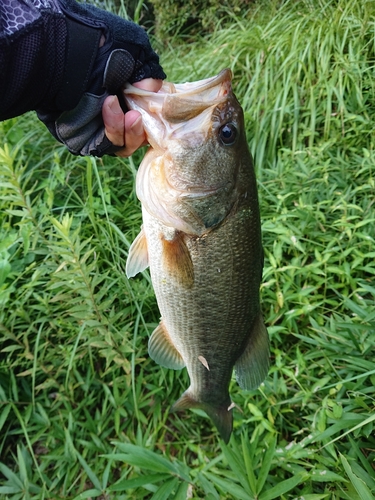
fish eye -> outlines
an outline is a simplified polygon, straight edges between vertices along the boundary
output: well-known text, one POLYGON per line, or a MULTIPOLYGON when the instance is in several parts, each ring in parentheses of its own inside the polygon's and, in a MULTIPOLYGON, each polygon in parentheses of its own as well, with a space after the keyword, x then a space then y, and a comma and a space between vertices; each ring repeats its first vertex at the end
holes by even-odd
POLYGON ((237 130, 234 124, 230 122, 221 127, 219 130, 219 136, 222 143, 227 146, 234 144, 235 141, 237 136, 237 130))

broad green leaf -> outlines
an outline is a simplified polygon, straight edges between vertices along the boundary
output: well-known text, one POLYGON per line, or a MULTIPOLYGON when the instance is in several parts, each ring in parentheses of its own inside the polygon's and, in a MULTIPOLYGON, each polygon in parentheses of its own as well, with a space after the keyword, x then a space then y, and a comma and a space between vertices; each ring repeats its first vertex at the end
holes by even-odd
POLYGON ((173 500, 186 500, 188 497, 188 491, 191 486, 190 484, 184 481, 181 481, 179 485, 176 493, 173 498, 173 500))
POLYGON ((208 471, 203 474, 210 480, 210 481, 216 485, 222 490, 224 494, 230 494, 234 496, 238 500, 255 500, 254 496, 250 495, 241 487, 237 484, 232 481, 223 478, 208 471))
POLYGON ((335 473, 325 469, 316 469, 311 472, 311 479, 312 481, 321 482, 346 482, 347 480, 341 476, 335 473))
POLYGON ((259 500, 273 500, 279 498, 284 494, 292 490, 299 484, 306 481, 310 476, 306 473, 300 473, 295 476, 288 479, 280 482, 275 486, 271 488, 266 490, 259 495, 259 500))
POLYGON ((153 471, 167 472, 179 476, 186 481, 190 480, 189 476, 182 465, 182 464, 170 462, 159 454, 152 451, 133 444, 128 444, 118 443, 118 449, 125 453, 118 453, 107 455, 105 457, 115 460, 119 460, 134 466, 153 471))
POLYGON ((28 218, 29 214, 27 210, 28 209, 18 210, 13 210, 9 209, 8 211, 7 209, 7 213, 17 217, 19 217, 24 218, 22 217, 28 218))
POLYGON ((373 500, 374 496, 373 494, 363 481, 354 474, 347 459, 340 453, 340 459, 351 482, 361 499, 362 500, 373 500))
POLYGON ((356 462, 352 461, 350 465, 354 474, 360 479, 368 486, 370 490, 374 490, 375 492, 375 473, 371 470, 370 474, 365 470, 356 462))
POLYGON ((257 495, 259 496, 265 484, 271 468, 273 458, 274 458, 276 446, 277 436, 275 435, 271 437, 268 447, 264 453, 262 462, 260 470, 258 475, 257 486, 257 495))
POLYGON ((94 498, 101 496, 103 492, 97 489, 89 489, 87 490, 86 490, 74 498, 73 500, 80 500, 94 498))
POLYGON ((23 488, 23 484, 19 477, 9 468, 4 464, 0 462, 0 471, 8 480, 8 481, 21 489, 23 488))
MULTIPOLYGON (((369 462, 367 458, 363 453, 358 444, 358 442, 351 437, 349 435, 348 439, 349 438, 351 449, 355 451, 357 457, 360 461, 363 467, 364 467, 372 482, 371 487, 375 489, 375 474, 374 470, 369 462)), ((355 466, 359 467, 359 463, 352 463, 352 468, 355 466)))
POLYGON ((6 404, 2 405, 2 410, 0 414, 0 432, 4 424, 7 420, 7 418, 11 409, 11 405, 9 404, 6 404))
POLYGON ((164 484, 158 488, 151 498, 153 500, 164 500, 168 499, 174 489, 178 486, 179 481, 177 478, 173 478, 164 482, 164 484))
POLYGON ((24 457, 25 449, 25 448, 21 449, 21 448, 18 444, 17 449, 17 454, 18 464, 19 468, 20 478, 22 482, 25 486, 28 484, 28 477, 27 468, 24 457))
MULTIPOLYGON (((110 462, 109 460, 104 470, 102 477, 102 488, 103 490, 107 489, 108 482, 108 478, 109 480, 112 464, 111 460, 110 462)), ((101 444, 100 442, 99 444, 101 444)))
POLYGON ((217 492, 211 481, 210 481, 200 472, 199 472, 196 479, 195 484, 202 488, 203 488, 204 491, 207 498, 210 496, 210 497, 215 499, 216 500, 220 500, 219 494, 217 492))
POLYGON ((163 474, 157 473, 159 474, 144 475, 130 479, 123 478, 119 480, 111 486, 109 488, 110 491, 124 491, 128 489, 133 489, 149 484, 153 484, 158 483, 165 480, 171 476, 168 474, 163 474))
POLYGON ((76 452, 78 459, 85 471, 88 477, 97 490, 101 491, 102 487, 100 481, 89 465, 87 463, 83 457, 77 452, 76 452))
POLYGON ((238 480, 246 492, 247 491, 251 495, 251 490, 249 484, 248 478, 247 477, 246 470, 241 451, 234 437, 229 445, 225 445, 225 443, 221 441, 221 446, 223 450, 225 456, 228 462, 229 466, 235 474, 238 480), (230 448, 232 445, 233 449, 230 448))
POLYGON ((0 260, 0 287, 2 286, 8 276, 11 271, 11 265, 8 261, 1 259, 0 260))
POLYGON ((256 488, 257 482, 254 472, 254 463, 252 449, 251 445, 248 438, 247 434, 243 433, 241 435, 242 450, 242 454, 247 474, 247 477, 252 495, 255 495, 257 490, 256 488))
POLYGON ((4 494, 4 495, 8 494, 19 493, 23 491, 23 489, 22 487, 14 486, 0 486, 0 493, 4 494))
POLYGON ((328 493, 326 494, 304 494, 303 497, 304 500, 322 500, 328 498, 329 498, 330 494, 328 493))

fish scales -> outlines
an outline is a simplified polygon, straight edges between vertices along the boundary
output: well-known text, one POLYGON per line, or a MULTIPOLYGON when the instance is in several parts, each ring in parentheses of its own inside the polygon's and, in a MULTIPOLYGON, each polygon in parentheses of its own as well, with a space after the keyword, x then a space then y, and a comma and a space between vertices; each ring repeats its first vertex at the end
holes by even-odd
MULTIPOLYGON (((190 108, 184 113, 175 100, 176 117, 173 121, 173 112, 168 107, 168 121, 160 124, 159 138, 155 132, 155 125, 144 125, 153 148, 144 159, 137 177, 137 193, 142 203, 143 229, 129 251, 127 273, 130 277, 149 265, 151 277, 161 315, 161 323, 150 338, 149 347, 150 356, 161 365, 176 369, 186 366, 191 382, 190 387, 174 405, 172 411, 195 407, 204 409, 214 422, 224 440, 228 442, 232 429, 231 402, 228 389, 234 367, 239 385, 246 389, 255 388, 264 378, 268 370, 268 336, 261 316, 259 293, 263 258, 261 240, 259 208, 255 176, 245 137, 242 111, 229 86, 230 76, 228 72, 202 82, 208 88, 211 80, 210 99, 205 108, 201 81, 196 83, 198 96, 200 90, 199 113, 210 108, 204 123, 211 125, 212 131, 202 131, 203 140, 196 125, 183 133, 169 130, 169 140, 165 140, 165 132, 174 120, 177 124, 196 119, 190 108), (232 145, 220 144, 216 133, 228 124, 235 124, 236 137, 232 145), (215 84, 218 89, 215 97, 213 90, 215 84), (178 145, 173 135, 178 136, 178 145)), ((148 97, 141 92, 138 99, 131 87, 126 95, 130 107, 141 110, 146 124, 149 118, 150 106, 138 107, 148 97)), ((170 84, 166 84, 158 113, 163 119, 163 108, 170 84)), ((190 97, 194 90, 194 84, 189 84, 190 97)), ((186 93, 182 85, 182 101, 186 93)))
POLYGON ((256 236, 251 231, 253 220, 251 210, 244 210, 228 220, 209 236, 195 237, 186 237, 185 242, 192 258, 195 277, 193 287, 182 287, 177 275, 170 275, 162 264, 162 246, 159 235, 164 230, 155 220, 149 221, 146 214, 144 221, 144 229, 148 241, 154 250, 150 256, 150 272, 160 311, 165 325, 176 347, 184 359, 191 379, 195 383, 196 390, 195 394, 199 397, 201 390, 208 388, 214 400, 222 400, 224 405, 230 406, 230 402, 227 389, 234 364, 243 350, 249 333, 249 324, 248 317, 254 317, 260 312, 255 292, 259 282, 259 273, 248 253, 248 248, 253 248, 253 258, 260 259, 256 236), (209 373, 197 358, 202 354, 210 367, 209 373), (185 332, 182 338, 173 332, 185 332), (239 230, 243 225, 243 232, 239 230))

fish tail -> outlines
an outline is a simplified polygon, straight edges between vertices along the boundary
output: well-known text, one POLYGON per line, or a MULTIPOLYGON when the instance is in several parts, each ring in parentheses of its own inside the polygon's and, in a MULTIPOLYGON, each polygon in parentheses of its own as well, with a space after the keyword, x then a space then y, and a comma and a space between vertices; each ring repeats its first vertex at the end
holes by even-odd
POLYGON ((219 432, 221 437, 225 443, 228 443, 232 432, 233 424, 233 417, 231 409, 232 409, 230 401, 228 396, 228 403, 223 406, 217 406, 207 403, 198 401, 193 397, 188 389, 174 404, 171 409, 172 412, 195 408, 203 410, 211 419, 219 432))

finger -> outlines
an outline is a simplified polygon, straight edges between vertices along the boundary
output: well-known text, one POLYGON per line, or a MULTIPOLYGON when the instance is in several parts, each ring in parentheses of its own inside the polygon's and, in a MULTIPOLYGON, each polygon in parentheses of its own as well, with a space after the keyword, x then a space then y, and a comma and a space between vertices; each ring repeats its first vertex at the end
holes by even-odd
POLYGON ((142 118, 139 112, 134 110, 131 110, 125 114, 124 120, 125 126, 125 143, 126 147, 116 153, 116 155, 122 157, 126 157, 131 155, 140 147, 147 144, 147 141, 142 122, 142 118))
MULTIPOLYGON (((144 130, 140 113, 134 111, 130 111, 125 114, 125 141, 126 147, 115 154, 118 156, 124 157, 129 156, 135 152, 140 147, 147 144, 147 138, 144 130)), ((132 84, 135 86, 144 90, 155 92, 159 91, 162 85, 163 81, 158 79, 148 78, 132 84)))
POLYGON ((124 114, 121 108, 117 96, 108 96, 104 102, 102 110, 102 114, 105 130, 106 135, 111 142, 116 146, 124 146, 124 137, 125 129, 124 114))
POLYGON ((147 143, 143 127, 141 115, 138 111, 132 110, 124 114, 115 96, 109 96, 103 104, 103 119, 105 127, 105 132, 109 140, 116 146, 126 146, 115 154, 118 156, 127 157, 134 153, 135 150, 147 143))
POLYGON ((155 92, 158 92, 162 86, 163 82, 163 81, 159 79, 147 78, 133 84, 133 85, 144 90, 155 92))
MULTIPOLYGON (((109 96, 105 101, 103 105, 102 114, 105 127, 105 133, 109 140, 116 146, 126 146, 115 154, 118 156, 123 157, 131 156, 139 147, 147 144, 146 136, 143 128, 141 116, 139 112, 132 110, 124 114, 120 106, 116 96, 109 96)), ((135 83, 133 85, 146 90, 156 92, 162 87, 163 80, 148 78, 135 83)))

